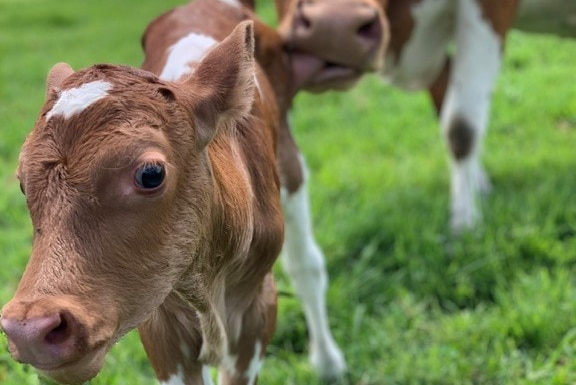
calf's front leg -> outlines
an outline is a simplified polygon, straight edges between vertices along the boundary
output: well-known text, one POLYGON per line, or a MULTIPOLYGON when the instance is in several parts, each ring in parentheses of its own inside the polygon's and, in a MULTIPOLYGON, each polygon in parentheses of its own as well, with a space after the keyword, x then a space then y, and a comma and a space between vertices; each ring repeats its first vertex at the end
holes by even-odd
POLYGON ((284 270, 290 278, 298 296, 302 303, 308 327, 310 342, 310 361, 321 378, 331 380, 340 378, 346 370, 346 363, 343 355, 332 335, 327 314, 326 295, 328 280, 323 253, 314 238, 309 201, 306 185, 305 165, 303 158, 299 157, 298 161, 302 177, 301 184, 291 192, 284 189, 282 198, 285 221, 285 238, 282 256, 284 270))

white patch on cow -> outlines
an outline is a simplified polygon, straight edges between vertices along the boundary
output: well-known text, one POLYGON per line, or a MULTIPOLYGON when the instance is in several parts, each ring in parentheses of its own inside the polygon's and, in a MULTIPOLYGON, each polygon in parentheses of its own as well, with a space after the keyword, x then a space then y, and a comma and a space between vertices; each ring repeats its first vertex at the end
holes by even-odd
POLYGON ((61 92, 57 101, 52 108, 46 115, 46 121, 50 120, 54 116, 64 115, 65 120, 81 112, 99 100, 107 96, 109 91, 112 87, 112 83, 102 80, 82 84, 81 86, 65 90, 61 92))
POLYGON ((178 369, 178 373, 170 376, 168 380, 166 381, 160 382, 160 385, 186 385, 184 381, 184 375, 182 367, 179 364, 178 369))
POLYGON ((409 39, 402 48, 400 57, 396 57, 390 52, 386 53, 386 61, 383 74, 390 83, 407 90, 420 90, 428 87, 435 79, 442 69, 444 64, 448 46, 454 35, 455 18, 454 14, 455 2, 451 0, 425 0, 414 5, 412 9, 412 16, 414 20, 414 27, 409 39))
POLYGON ((213 37, 195 33, 190 33, 168 48, 169 55, 165 66, 160 76, 161 80, 176 81, 185 75, 194 72, 190 64, 195 62, 199 62, 213 46, 218 43, 213 37))
POLYGON ((461 161, 451 160, 452 175, 451 180, 452 208, 452 226, 455 231, 472 227, 481 217, 475 200, 478 193, 490 189, 490 183, 481 165, 479 158, 481 143, 486 130, 489 115, 491 94, 502 63, 502 44, 500 36, 496 34, 489 22, 483 18, 482 12, 477 1, 460 1, 457 15, 456 36, 456 50, 447 92, 441 114, 441 122, 443 133, 447 140, 448 130, 452 121, 456 118, 460 118, 467 122, 473 131, 474 143, 470 154, 461 161))
MULTIPOLYGON (((186 385, 184 381, 184 375, 182 367, 179 364, 178 369, 178 373, 171 376, 169 378, 167 381, 160 382, 160 385, 186 385)), ((211 368, 205 364, 202 368, 202 379, 204 385, 213 385, 211 374, 211 368)))
MULTIPOLYGON (((305 182, 295 193, 289 194, 283 189, 282 194, 283 209, 285 221, 285 238, 282 258, 284 269, 291 279, 294 288, 303 305, 309 331, 311 351, 309 359, 322 378, 332 378, 339 377, 346 369, 346 365, 343 355, 334 340, 329 327, 325 298, 328 282, 323 253, 315 241, 312 229, 311 214, 306 185, 305 182)), ((306 165, 301 157, 301 166, 306 175, 306 165)))
POLYGON ((202 371, 202 377, 204 385, 213 385, 212 377, 211 374, 211 370, 210 366, 204 365, 203 364, 202 371))
POLYGON ((254 354, 252 359, 247 370, 244 374, 245 378, 248 380, 247 385, 255 384, 255 382, 262 365, 262 359, 261 355, 262 351, 262 345, 260 341, 256 341, 254 349, 254 354))
POLYGON ((220 0, 221 2, 226 4, 237 8, 241 8, 242 7, 242 3, 240 1, 236 0, 220 0))
POLYGON ((222 359, 221 367, 225 370, 232 376, 236 375, 237 374, 237 370, 236 366, 238 358, 236 355, 233 355, 228 352, 227 348, 226 351, 222 359))

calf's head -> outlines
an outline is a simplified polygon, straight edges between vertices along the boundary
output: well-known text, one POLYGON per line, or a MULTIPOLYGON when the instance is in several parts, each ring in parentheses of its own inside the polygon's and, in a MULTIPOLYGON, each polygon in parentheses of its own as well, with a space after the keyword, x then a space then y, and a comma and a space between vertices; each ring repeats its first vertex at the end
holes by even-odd
POLYGON ((280 20, 279 32, 292 52, 296 81, 301 73, 309 78, 304 88, 310 91, 319 92, 329 89, 345 90, 353 86, 363 73, 380 69, 383 63, 384 53, 389 40, 388 23, 384 13, 384 0, 275 0, 280 20))
POLYGON ((254 78, 252 23, 243 23, 225 40, 210 51, 189 78, 175 83, 164 82, 148 72, 122 66, 98 65, 76 72, 65 64, 55 65, 48 76, 46 101, 34 128, 23 146, 19 166, 19 178, 26 197, 34 232, 31 256, 13 299, 2 308, 1 326, 8 338, 10 352, 16 360, 30 364, 57 381, 68 384, 82 383, 97 374, 110 347, 125 333, 147 319, 179 282, 185 272, 201 273, 208 263, 200 258, 208 245, 211 203, 215 188, 206 148, 219 131, 228 129, 233 121, 245 118, 251 108, 254 78))

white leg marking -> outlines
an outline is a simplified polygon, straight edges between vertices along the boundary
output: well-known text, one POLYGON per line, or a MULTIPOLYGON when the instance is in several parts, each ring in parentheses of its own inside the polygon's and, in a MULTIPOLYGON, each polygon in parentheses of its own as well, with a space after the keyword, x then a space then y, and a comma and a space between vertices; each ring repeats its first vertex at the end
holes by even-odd
MULTIPOLYGON (((283 250, 283 265, 286 272, 292 280, 293 286, 303 305, 309 331, 311 351, 310 358, 312 364, 322 378, 335 378, 340 376, 346 371, 346 364, 342 353, 336 344, 330 331, 327 313, 325 297, 328 281, 322 251, 316 243, 313 235, 306 184, 303 184, 298 191, 291 195, 283 191, 283 206, 285 221, 285 240, 283 250)), ((302 167, 305 171, 305 165, 303 159, 301 159, 302 167)))
POLYGON ((470 154, 464 159, 459 160, 451 159, 452 228, 456 231, 474 226, 480 219, 480 212, 477 207, 476 197, 479 192, 489 190, 490 184, 479 160, 482 139, 485 133, 489 115, 491 94, 501 66, 501 38, 493 31, 489 22, 483 19, 482 13, 477 1, 467 0, 460 0, 458 4, 456 32, 456 52, 448 88, 441 114, 441 126, 446 141, 451 122, 459 118, 463 119, 472 130, 473 142, 470 154))
POLYGON ((255 384, 255 382, 262 365, 261 352, 262 354, 262 345, 260 341, 256 341, 254 351, 254 355, 246 372, 245 377, 248 381, 247 385, 255 384))
POLYGON ((63 115, 65 119, 81 112, 99 100, 107 96, 109 91, 112 87, 112 83, 103 80, 99 80, 83 84, 78 87, 65 90, 61 92, 57 101, 51 110, 46 114, 46 121, 50 120, 54 116, 63 115))
POLYGON ((221 364, 219 375, 218 383, 222 385, 223 381, 221 375, 223 370, 231 377, 237 376, 237 370, 236 366, 238 357, 230 354, 227 346, 224 350, 224 352, 221 364))
POLYGON ((159 77, 164 80, 175 81, 185 75, 194 72, 189 63, 199 62, 212 47, 217 44, 217 41, 211 37, 195 33, 190 33, 168 48, 169 54, 165 67, 159 77))
POLYGON ((204 365, 202 368, 202 377, 204 385, 213 385, 210 366, 204 365))
POLYGON ((165 381, 161 382, 160 385, 185 385, 184 380, 184 376, 182 368, 179 366, 178 370, 178 374, 175 374, 170 377, 167 382, 165 381))

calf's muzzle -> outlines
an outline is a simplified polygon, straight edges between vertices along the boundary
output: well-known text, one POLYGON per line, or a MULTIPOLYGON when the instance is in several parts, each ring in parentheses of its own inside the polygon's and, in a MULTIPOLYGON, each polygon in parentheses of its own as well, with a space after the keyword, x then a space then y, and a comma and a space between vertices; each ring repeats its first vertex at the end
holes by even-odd
POLYGON ((73 303, 68 303, 58 298, 46 297, 35 301, 15 300, 8 303, 2 310, 0 325, 6 335, 11 355, 19 362, 30 364, 51 377, 65 384, 72 384, 81 383, 95 375, 102 366, 102 361, 105 351, 105 341, 109 340, 108 333, 102 333, 102 324, 97 317, 88 316, 88 311, 73 303), (90 338, 88 330, 101 329, 90 338), (95 322, 90 322, 90 317, 95 322))

